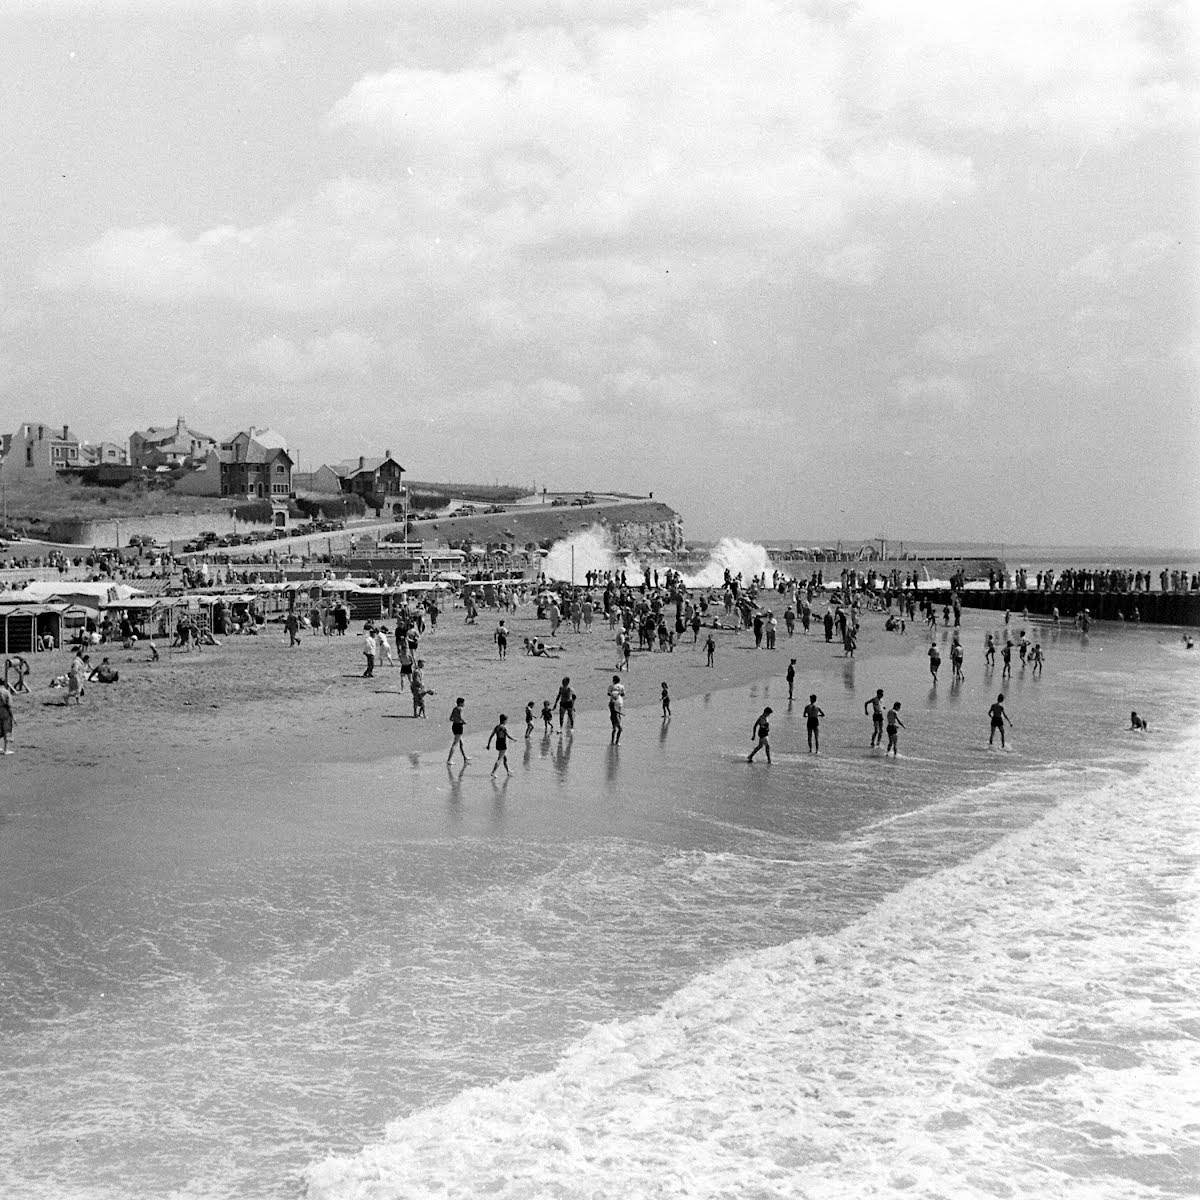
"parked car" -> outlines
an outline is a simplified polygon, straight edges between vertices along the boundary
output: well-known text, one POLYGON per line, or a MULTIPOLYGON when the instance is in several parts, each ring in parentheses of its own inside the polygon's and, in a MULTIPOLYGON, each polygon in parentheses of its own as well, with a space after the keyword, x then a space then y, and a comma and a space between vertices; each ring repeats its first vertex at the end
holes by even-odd
POLYGON ((205 544, 213 544, 219 542, 219 535, 214 531, 201 531, 198 536, 198 539, 205 544))
POLYGON ((484 511, 488 514, 505 513, 507 510, 505 506, 498 504, 494 504, 487 507, 484 511))
POLYGON ((569 502, 565 497, 556 497, 551 502, 551 507, 557 507, 568 506, 569 502))
POLYGON ((471 516, 476 514, 478 510, 475 505, 469 504, 464 504, 459 507, 454 515, 465 516, 471 516))

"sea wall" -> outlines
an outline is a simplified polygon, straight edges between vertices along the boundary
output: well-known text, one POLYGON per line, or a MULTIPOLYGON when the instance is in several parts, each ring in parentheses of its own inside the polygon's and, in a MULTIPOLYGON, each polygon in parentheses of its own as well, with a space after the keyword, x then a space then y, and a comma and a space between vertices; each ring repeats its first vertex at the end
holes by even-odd
MULTIPOLYGON (((1043 591, 1024 589, 967 589, 960 593, 963 606, 1017 614, 1027 610, 1031 615, 1051 616, 1056 607, 1062 619, 1069 622, 1086 608, 1094 620, 1118 620, 1192 627, 1200 627, 1200 592, 1147 592, 1043 591)), ((922 590, 922 596, 931 598, 936 605, 950 603, 949 589, 922 590)))
POLYGON ((212 531, 220 535, 246 532, 255 529, 269 528, 269 524, 263 525, 240 521, 231 510, 194 513, 158 514, 152 516, 93 521, 57 520, 49 522, 42 536, 50 541, 83 547, 113 548, 127 546, 132 535, 150 537, 160 543, 179 542, 191 539, 203 531, 212 531))

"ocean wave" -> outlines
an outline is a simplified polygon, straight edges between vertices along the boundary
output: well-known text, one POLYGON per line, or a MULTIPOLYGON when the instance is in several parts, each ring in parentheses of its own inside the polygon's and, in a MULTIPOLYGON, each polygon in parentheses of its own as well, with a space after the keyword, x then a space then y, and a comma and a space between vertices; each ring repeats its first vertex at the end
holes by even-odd
POLYGON ((382 1200, 403 1197, 798 1197, 1051 1195, 1119 1200, 1186 1193, 1196 1164, 1187 1158, 1200 1105, 1200 1044, 1187 1021, 1198 981, 1193 956, 1182 952, 1198 931, 1194 765, 1200 730, 1133 778, 1115 780, 1067 800, 1038 821, 960 864, 910 884, 834 935, 808 938, 739 958, 694 979, 650 1015, 596 1026, 548 1072, 472 1090, 391 1123, 382 1140, 354 1155, 312 1164, 305 1174, 309 1200, 382 1200))

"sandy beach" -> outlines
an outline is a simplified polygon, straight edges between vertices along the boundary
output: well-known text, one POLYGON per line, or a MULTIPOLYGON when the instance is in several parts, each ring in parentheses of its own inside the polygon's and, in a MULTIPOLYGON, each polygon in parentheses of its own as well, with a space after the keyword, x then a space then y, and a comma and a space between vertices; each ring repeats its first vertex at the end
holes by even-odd
MULTIPOLYGON (((286 765, 307 762, 376 761, 449 743, 447 717, 457 695, 467 698, 467 754, 480 753, 500 711, 520 737, 525 702, 553 700, 562 675, 571 677, 581 721, 603 708, 616 654, 607 624, 597 621, 590 634, 573 632, 565 622, 556 637, 566 648, 558 659, 536 659, 523 653, 523 637, 548 637, 548 623, 528 604, 504 619, 511 633, 508 659, 499 661, 492 635, 502 613, 482 609, 477 624, 466 624, 463 608, 449 608, 421 640, 420 655, 426 660, 427 720, 412 719, 410 695, 397 666, 377 666, 374 678, 365 678, 360 621, 345 638, 302 633, 302 645, 290 648, 281 625, 269 624, 259 636, 229 636, 199 652, 172 650, 159 641, 160 660, 154 663, 144 642, 127 651, 117 644, 92 647, 92 666, 106 654, 121 676, 115 685, 88 684, 82 704, 64 707, 62 690, 48 688, 50 678, 66 672, 72 654, 66 649, 32 656, 31 694, 15 697, 15 754, 4 761, 0 787, 19 788, 50 802, 170 765, 178 772, 201 773, 212 761, 286 765)), ((752 631, 716 630, 715 667, 704 666, 704 631, 694 647, 689 632, 674 653, 634 652, 627 677, 628 708, 658 704, 661 681, 666 681, 675 700, 772 675, 782 676, 793 654, 799 665, 841 655, 840 644, 827 645, 815 628, 810 637, 781 635, 778 650, 754 650, 752 631)), ((863 650, 878 638, 894 647, 900 641, 864 627, 863 650)))

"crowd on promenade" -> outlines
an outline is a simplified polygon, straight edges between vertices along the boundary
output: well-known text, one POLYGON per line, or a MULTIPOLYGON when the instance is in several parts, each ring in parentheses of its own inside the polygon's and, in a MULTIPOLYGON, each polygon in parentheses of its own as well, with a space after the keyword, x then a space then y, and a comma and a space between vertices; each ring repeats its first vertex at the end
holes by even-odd
MULTIPOLYGON (((1018 590, 1031 590, 1041 592, 1147 593, 1152 591, 1153 574, 1150 570, 1118 569, 1065 568, 1058 572, 1051 569, 1040 571, 1031 576, 1027 568, 1017 568, 1012 575, 1012 586, 1018 590)), ((1200 572, 1163 568, 1158 573, 1158 590, 1163 593, 1180 593, 1200 591, 1200 572)), ((989 569, 988 576, 989 590, 1004 589, 1010 585, 1008 574, 989 569)))

